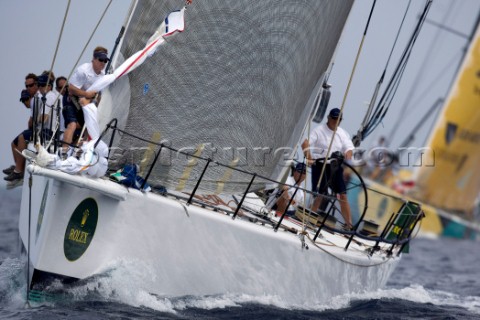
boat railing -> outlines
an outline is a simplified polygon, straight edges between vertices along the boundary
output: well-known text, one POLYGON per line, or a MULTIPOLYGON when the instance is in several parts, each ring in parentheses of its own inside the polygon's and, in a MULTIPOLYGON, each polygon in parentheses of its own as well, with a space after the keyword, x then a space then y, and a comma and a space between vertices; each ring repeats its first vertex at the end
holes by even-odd
MULTIPOLYGON (((205 164, 195 184, 186 201, 187 205, 194 204, 204 205, 201 201, 194 199, 200 185, 204 179, 204 175, 212 164, 226 168, 251 177, 249 182, 240 199, 232 211, 222 210, 235 219, 242 210, 253 211, 249 207, 244 205, 246 197, 250 192, 255 180, 261 179, 262 183, 269 183, 276 186, 287 186, 295 188, 294 193, 285 209, 279 215, 278 221, 270 220, 272 227, 276 231, 283 225, 283 221, 287 217, 288 209, 297 193, 302 192, 312 198, 320 196, 328 203, 320 213, 306 209, 302 212, 310 217, 315 216, 315 223, 310 223, 309 227, 314 229, 314 242, 320 234, 321 230, 324 229, 332 233, 342 234, 349 238, 344 248, 347 251, 351 243, 357 238, 372 242, 370 254, 380 249, 380 243, 389 244, 388 255, 393 254, 395 247, 400 247, 396 254, 400 254, 407 245, 417 224, 423 217, 423 213, 419 204, 401 199, 395 199, 402 203, 400 209, 392 213, 381 231, 377 230, 369 233, 359 227, 366 222, 365 217, 369 207, 366 187, 360 175, 354 168, 347 163, 343 164, 358 178, 359 182, 353 186, 361 189, 364 195, 364 207, 352 229, 348 229, 344 226, 339 228, 328 224, 328 218, 340 211, 336 195, 322 194, 308 190, 299 186, 293 186, 250 172, 237 168, 181 150, 176 149, 162 143, 151 141, 117 128, 117 120, 113 119, 102 133, 100 139, 111 129, 112 133, 110 139, 109 150, 112 146, 116 130, 144 142, 158 146, 158 149, 153 160, 149 166, 142 185, 140 189, 143 190, 153 170, 157 163, 162 150, 166 149, 204 162, 205 164)), ((258 208, 257 213, 263 222, 268 219, 265 208, 258 208)))

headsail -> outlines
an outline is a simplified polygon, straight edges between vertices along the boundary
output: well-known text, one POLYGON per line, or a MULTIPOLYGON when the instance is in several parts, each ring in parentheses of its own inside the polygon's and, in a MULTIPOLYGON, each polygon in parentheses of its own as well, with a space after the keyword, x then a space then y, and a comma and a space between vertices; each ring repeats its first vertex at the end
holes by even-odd
POLYGON ((95 82, 92 86, 88 88, 88 91, 100 91, 112 83, 117 79, 130 73, 142 64, 148 57, 153 55, 161 44, 165 43, 165 38, 172 35, 176 32, 180 32, 184 30, 184 14, 185 8, 172 12, 168 15, 148 41, 145 47, 131 56, 118 67, 114 71, 112 74, 105 75, 95 82))
POLYGON ((476 199, 480 193, 480 172, 478 168, 480 161, 480 45, 480 27, 479 27, 472 42, 446 103, 427 146, 429 159, 423 159, 423 163, 417 174, 416 181, 417 186, 415 196, 424 202, 443 209, 467 213, 471 213, 476 199))
MULTIPOLYGON (((235 1, 198 1, 189 6, 185 15, 185 32, 166 39, 166 44, 159 47, 157 53, 148 59, 125 79, 115 82, 104 95, 99 112, 105 122, 113 118, 119 118, 119 127, 148 140, 161 139, 173 148, 192 151, 203 145, 203 150, 196 153, 224 164, 237 163, 237 168, 267 177, 277 177, 283 168, 285 157, 291 155, 313 106, 309 101, 317 93, 314 89, 327 69, 353 2, 332 0, 310 1, 290 0, 286 1, 270 0, 263 1, 239 0, 235 1)), ((175 11, 182 2, 171 0, 159 2, 144 0, 137 3, 120 49, 121 55, 127 58, 142 49, 168 12, 175 11)), ((205 164, 200 162, 188 171, 185 157, 163 150, 161 156, 161 164, 156 165, 149 181, 173 188, 179 187, 181 177, 185 178, 184 190, 192 189, 205 164)), ((223 191, 244 191, 251 177, 242 178, 234 172, 228 175, 225 168, 211 165, 198 192, 211 192, 217 190, 218 184, 227 175, 230 179, 222 186, 223 191)), ((152 157, 144 157, 146 144, 141 145, 137 139, 124 135, 114 143, 119 149, 111 154, 111 163, 150 162, 152 157)))

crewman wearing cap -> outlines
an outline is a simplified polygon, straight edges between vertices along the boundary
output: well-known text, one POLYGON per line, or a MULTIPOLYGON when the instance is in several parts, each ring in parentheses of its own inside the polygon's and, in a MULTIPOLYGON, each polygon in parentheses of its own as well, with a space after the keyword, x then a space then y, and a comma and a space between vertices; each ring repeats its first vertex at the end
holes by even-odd
MULTIPOLYGON (((54 106, 56 99, 55 95, 52 90, 55 79, 53 72, 46 70, 37 78, 38 91, 34 94, 30 100, 30 116, 28 124, 28 128, 32 130, 30 137, 25 133, 24 137, 27 141, 36 142, 47 142, 51 137, 52 133, 52 129, 56 124, 55 122, 57 118, 54 106)), ((20 146, 18 151, 22 151, 20 146)), ((22 158, 23 164, 25 160, 22 158)))
MULTIPOLYGON (((343 129, 339 125, 342 120, 341 110, 337 108, 330 109, 327 119, 327 122, 319 125, 311 131, 309 138, 302 143, 302 148, 307 161, 308 165, 312 166, 312 174, 311 178, 312 186, 312 191, 322 194, 326 193, 329 186, 340 198, 341 213, 344 219, 347 228, 352 228, 351 214, 346 192, 346 187, 343 176, 343 170, 342 166, 334 166, 331 162, 332 155, 348 160, 352 158, 354 146, 349 134, 343 129), (326 159, 327 163, 319 188, 318 187, 323 164, 326 159), (327 153, 334 131, 335 134, 329 155, 327 153)), ((311 210, 316 212, 320 206, 323 197, 316 197, 311 210)))
POLYGON ((303 163, 297 163, 293 170, 293 174, 288 177, 283 186, 275 190, 272 194, 271 198, 267 202, 267 206, 270 210, 270 208, 275 209, 278 213, 283 214, 289 203, 291 204, 288 208, 287 213, 288 216, 293 216, 295 213, 295 207, 298 205, 304 205, 304 193, 302 190, 298 190, 295 194, 295 190, 298 188, 303 188, 302 183, 304 181, 306 174, 306 165, 303 163), (294 198, 291 203, 290 203, 290 199, 294 198))
POLYGON ((55 79, 53 72, 48 71, 44 71, 38 78, 35 74, 31 73, 26 76, 25 81, 25 85, 27 92, 30 97, 30 117, 28 123, 28 128, 18 135, 12 142, 11 147, 15 165, 3 170, 7 176, 3 179, 8 181, 7 188, 21 185, 23 178, 25 167, 25 158, 21 156, 18 152, 22 152, 27 146, 27 141, 33 141, 34 133, 40 133, 39 139, 45 141, 51 137, 51 126, 53 122, 49 120, 52 113, 52 107, 55 101, 55 96, 52 92, 52 85, 55 79), (43 131, 37 130, 42 128, 43 131))
MULTIPOLYGON (((66 128, 65 129, 63 140, 67 143, 72 143, 75 130, 83 128, 84 123, 83 114, 80 106, 77 101, 79 97, 84 97, 90 99, 95 98, 98 92, 92 91, 86 91, 93 83, 104 76, 106 63, 110 60, 108 56, 108 49, 99 46, 94 49, 92 61, 81 65, 77 68, 69 80, 68 93, 64 95, 63 106, 63 114, 66 128)), ((65 143, 64 148, 65 149, 69 146, 65 143)))

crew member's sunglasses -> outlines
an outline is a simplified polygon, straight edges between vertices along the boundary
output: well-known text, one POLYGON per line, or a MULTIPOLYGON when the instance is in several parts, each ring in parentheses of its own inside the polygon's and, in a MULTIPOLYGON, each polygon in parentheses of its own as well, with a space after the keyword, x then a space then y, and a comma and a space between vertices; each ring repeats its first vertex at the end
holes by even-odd
POLYGON ((107 63, 109 61, 106 59, 96 59, 99 61, 103 63, 107 63))
POLYGON ((30 84, 25 84, 26 89, 27 88, 30 88, 36 85, 36 83, 32 83, 30 84))

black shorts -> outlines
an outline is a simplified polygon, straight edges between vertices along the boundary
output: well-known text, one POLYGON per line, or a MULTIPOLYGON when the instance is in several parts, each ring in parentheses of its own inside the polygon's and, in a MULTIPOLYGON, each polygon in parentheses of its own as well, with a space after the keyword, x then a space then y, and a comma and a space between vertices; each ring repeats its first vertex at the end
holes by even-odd
POLYGON ((62 114, 64 118, 65 126, 66 128, 70 122, 78 122, 82 127, 84 124, 84 120, 83 111, 78 109, 77 108, 69 96, 65 96, 63 100, 63 107, 62 114))
POLYGON ((23 138, 27 141, 31 141, 33 133, 34 132, 30 129, 26 129, 28 130, 25 130, 17 136, 16 136, 14 140, 12 141, 14 145, 18 147, 18 141, 20 136, 23 135, 23 138))
POLYGON ((323 165, 323 162, 317 161, 312 167, 312 177, 311 179, 313 192, 316 192, 322 194, 327 194, 327 181, 329 187, 337 194, 346 194, 346 187, 343 175, 343 167, 341 166, 329 164, 326 165, 325 172, 322 178, 319 189, 317 187, 322 169, 323 165))
MULTIPOLYGON (((28 142, 29 141, 33 141, 33 131, 32 129, 29 129, 25 130, 21 133, 12 141, 14 145, 18 147, 18 140, 21 134, 22 135, 23 135, 24 140, 28 142)), ((52 131, 49 129, 43 129, 43 134, 41 134, 41 137, 37 137, 37 139, 41 138, 41 141, 44 142, 50 139, 52 135, 52 131)))

